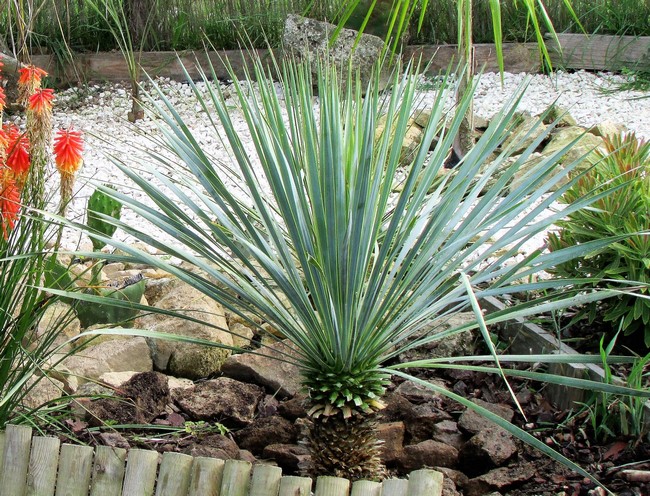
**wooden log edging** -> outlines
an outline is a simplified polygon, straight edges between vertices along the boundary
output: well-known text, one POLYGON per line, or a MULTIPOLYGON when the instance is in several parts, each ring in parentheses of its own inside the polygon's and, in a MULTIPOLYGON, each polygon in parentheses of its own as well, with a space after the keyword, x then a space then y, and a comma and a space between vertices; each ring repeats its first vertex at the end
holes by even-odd
MULTIPOLYGON (((161 455, 154 451, 138 449, 127 450, 105 446, 91 447, 60 443, 56 437, 33 436, 31 427, 18 425, 7 425, 5 432, 0 432, 0 496, 194 496, 310 496, 313 484, 307 477, 283 476, 279 467, 236 460, 225 460, 168 452, 161 455)), ((315 496, 440 496, 442 492, 443 473, 422 468, 411 473, 408 479, 390 479, 382 483, 366 481, 351 482, 346 479, 324 476, 317 479, 314 490, 315 496)))
MULTIPOLYGON (((200 69, 210 76, 213 69, 217 79, 223 80, 231 78, 225 61, 232 66, 233 71, 240 79, 244 77, 247 69, 252 69, 252 60, 257 55, 264 61, 270 61, 272 56, 280 58, 282 50, 259 49, 254 51, 241 50, 162 52, 145 52, 140 55, 140 64, 144 72, 153 77, 166 77, 178 81, 186 81, 185 68, 192 79, 196 80, 200 79, 200 69)), ((62 85, 73 85, 83 81, 88 82, 115 82, 128 81, 130 77, 125 59, 120 52, 101 52, 97 53, 74 54, 71 61, 63 62, 59 61, 52 55, 32 55, 32 62, 47 71, 62 85)), ((435 75, 445 71, 451 63, 457 60, 457 45, 438 45, 436 46, 407 46, 403 52, 404 60, 418 60, 422 58, 423 65, 429 62, 427 74, 435 75)), ((503 47, 505 69, 510 72, 539 72, 540 66, 536 43, 506 43, 503 47)), ((494 44, 476 44, 475 49, 476 66, 478 70, 497 71, 498 67, 494 44)))
POLYGON ((582 69, 596 71, 619 71, 623 69, 638 71, 650 72, 650 37, 595 35, 562 33, 557 35, 557 40, 550 36, 546 35, 546 42, 554 66, 566 69, 582 69))

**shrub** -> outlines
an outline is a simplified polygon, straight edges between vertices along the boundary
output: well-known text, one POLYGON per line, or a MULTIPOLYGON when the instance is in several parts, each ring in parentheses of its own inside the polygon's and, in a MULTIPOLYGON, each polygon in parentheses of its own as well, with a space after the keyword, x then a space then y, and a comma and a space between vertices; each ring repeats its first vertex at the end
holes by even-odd
MULTIPOLYGON (((554 271, 559 276, 592 278, 594 287, 606 288, 626 286, 622 294, 601 304, 604 320, 622 328, 626 335, 645 328, 644 342, 646 347, 650 347, 650 241, 650 143, 637 139, 633 132, 626 135, 615 135, 605 139, 605 151, 596 153, 592 168, 570 187, 563 196, 562 201, 569 204, 590 194, 604 194, 589 207, 570 213, 565 220, 559 223, 560 231, 549 235, 549 246, 552 251, 569 246, 609 237, 617 239, 590 256, 572 260, 558 265, 554 271)), ((592 320, 595 315, 595 307, 591 307, 589 315, 592 320)))

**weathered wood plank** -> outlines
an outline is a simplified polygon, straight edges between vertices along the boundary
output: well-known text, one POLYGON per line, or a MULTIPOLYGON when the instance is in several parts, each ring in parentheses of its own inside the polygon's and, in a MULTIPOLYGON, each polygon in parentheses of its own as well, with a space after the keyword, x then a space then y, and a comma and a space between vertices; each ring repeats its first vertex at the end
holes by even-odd
POLYGON ((288 476, 283 476, 280 482, 279 496, 311 496, 312 479, 306 477, 288 476))
POLYGON ((618 71, 624 68, 635 70, 650 71, 650 37, 620 36, 573 34, 557 34, 560 45, 551 37, 547 35, 547 43, 553 65, 559 67, 570 69, 603 70, 618 71))
POLYGON ((268 465, 259 464, 254 467, 249 494, 249 496, 277 496, 279 491, 281 476, 282 478, 282 469, 279 467, 268 465))
POLYGON ((195 457, 193 463, 191 481, 188 496, 219 496, 222 480, 224 466, 225 464, 224 460, 204 457, 195 457))
POLYGON ((32 441, 26 492, 27 496, 50 496, 54 495, 55 491, 59 459, 60 439, 53 437, 47 437, 33 436, 32 441))
MULTIPOLYGON (((180 81, 185 81, 186 77, 183 70, 184 66, 192 79, 200 79, 200 69, 210 76, 211 64, 218 79, 230 79, 224 60, 228 60, 237 76, 243 79, 246 68, 250 68, 253 57, 249 51, 233 50, 217 51, 155 52, 144 52, 141 56, 140 60, 143 71, 152 76, 168 77, 180 81)), ((46 70, 64 83, 76 83, 82 80, 91 81, 129 81, 130 77, 127 66, 121 53, 117 52, 104 52, 88 54, 73 54, 73 62, 61 62, 51 55, 32 55, 32 63, 46 70)), ((425 63, 431 62, 428 69, 430 74, 436 74, 447 69, 450 63, 458 59, 456 45, 425 45, 404 47, 403 56, 405 60, 422 58, 425 63)), ((505 70, 512 72, 539 72, 540 64, 536 43, 504 43, 503 50, 505 70)), ((498 66, 495 46, 491 44, 477 44, 474 49, 477 70, 498 71, 498 66)), ((277 57, 281 57, 281 50, 260 49, 255 52, 264 60, 269 61, 272 53, 277 57)))
POLYGON ((425 495, 430 496, 441 496, 443 487, 443 474, 437 471, 428 469, 422 469, 411 472, 409 476, 408 492, 407 496, 421 496, 425 495))
POLYGON ((28 472, 32 430, 30 427, 18 425, 7 425, 5 439, 3 463, 3 476, 2 485, 0 488, 0 495, 5 496, 24 496, 26 489, 26 481, 28 472))
POLYGON ((189 488, 193 459, 190 455, 180 453, 166 452, 162 457, 156 490, 156 496, 185 496, 189 488))
POLYGON ((250 484, 250 476, 252 467, 251 463, 238 460, 228 460, 225 462, 221 487, 221 496, 247 496, 250 484))
POLYGON ((382 496, 407 496, 409 483, 407 480, 401 479, 385 479, 382 484, 382 496))
POLYGON ((315 496, 348 496, 350 485, 350 481, 347 479, 329 476, 320 476, 317 478, 316 485, 315 496))
POLYGON ((129 450, 124 480, 123 493, 124 496, 152 496, 154 492, 154 488, 156 477, 158 460, 159 456, 157 452, 148 450, 134 449, 129 450))
MULTIPOLYGON (((426 74, 436 75, 447 70, 450 64, 458 62, 457 45, 436 45, 408 46, 403 49, 403 60, 413 59, 417 61, 421 58, 423 65, 428 63, 426 74)), ((504 67, 506 71, 515 73, 522 72, 536 73, 540 71, 540 59, 536 43, 504 43, 503 50, 504 67)), ((498 72, 499 68, 496 49, 494 44, 476 44, 474 57, 476 70, 487 72, 498 72)))
POLYGON ((382 492, 382 484, 378 482, 370 481, 363 481, 357 481, 352 484, 352 490, 350 496, 381 496, 382 492))
POLYGON ((90 484, 92 467, 92 462, 94 451, 92 447, 67 444, 62 444, 59 462, 57 484, 55 496, 87 496, 90 484))
POLYGON ((93 467, 92 487, 91 488, 90 496, 120 496, 121 494, 125 470, 126 450, 122 448, 117 448, 106 446, 98 446, 95 450, 95 455, 93 467))

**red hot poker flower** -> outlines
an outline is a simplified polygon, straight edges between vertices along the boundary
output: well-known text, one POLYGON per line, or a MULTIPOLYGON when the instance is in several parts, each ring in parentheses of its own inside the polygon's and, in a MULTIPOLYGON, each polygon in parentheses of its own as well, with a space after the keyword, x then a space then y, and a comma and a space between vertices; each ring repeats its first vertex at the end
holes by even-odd
POLYGON ((6 165, 11 169, 16 176, 20 176, 26 174, 30 167, 29 146, 29 142, 26 135, 18 131, 17 128, 11 127, 8 133, 9 142, 7 146, 7 152, 6 165))
POLYGON ((20 192, 13 179, 7 173, 2 173, 2 178, 0 181, 0 225, 4 239, 7 239, 9 231, 13 229, 18 218, 20 210, 20 192))
POLYGON ((52 111, 52 104, 54 97, 54 89, 37 89, 34 93, 29 99, 28 110, 35 112, 37 114, 41 115, 48 112, 52 111))
POLYGON ((18 85, 34 85, 34 87, 38 87, 40 85, 42 77, 47 76, 47 72, 40 68, 33 65, 29 65, 18 70, 20 75, 18 81, 18 85))
POLYGON ((2 113, 3 112, 6 105, 6 95, 3 87, 1 85, 0 87, 0 113, 2 113))
POLYGON ((68 174, 72 175, 78 171, 82 164, 83 160, 81 154, 83 150, 83 141, 81 136, 81 132, 70 129, 60 129, 57 134, 54 141, 54 149, 55 161, 58 169, 61 174, 68 174))

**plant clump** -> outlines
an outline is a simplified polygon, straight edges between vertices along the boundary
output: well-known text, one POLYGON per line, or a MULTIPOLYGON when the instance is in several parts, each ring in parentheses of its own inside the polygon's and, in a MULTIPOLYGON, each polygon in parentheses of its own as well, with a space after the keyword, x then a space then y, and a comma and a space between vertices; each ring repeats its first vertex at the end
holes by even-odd
POLYGON ((588 317, 593 321, 597 309, 602 309, 604 322, 611 322, 616 329, 620 327, 628 335, 637 332, 642 333, 645 347, 650 346, 650 143, 636 138, 634 133, 610 136, 604 139, 605 151, 596 151, 591 166, 563 195, 562 202, 570 204, 588 195, 596 194, 600 197, 588 208, 574 211, 558 224, 560 228, 559 232, 549 234, 549 246, 552 251, 601 239, 609 238, 613 240, 590 256, 573 259, 557 265, 551 272, 559 276, 586 278, 589 286, 599 288, 617 288, 621 290, 621 294, 589 308, 588 317))

